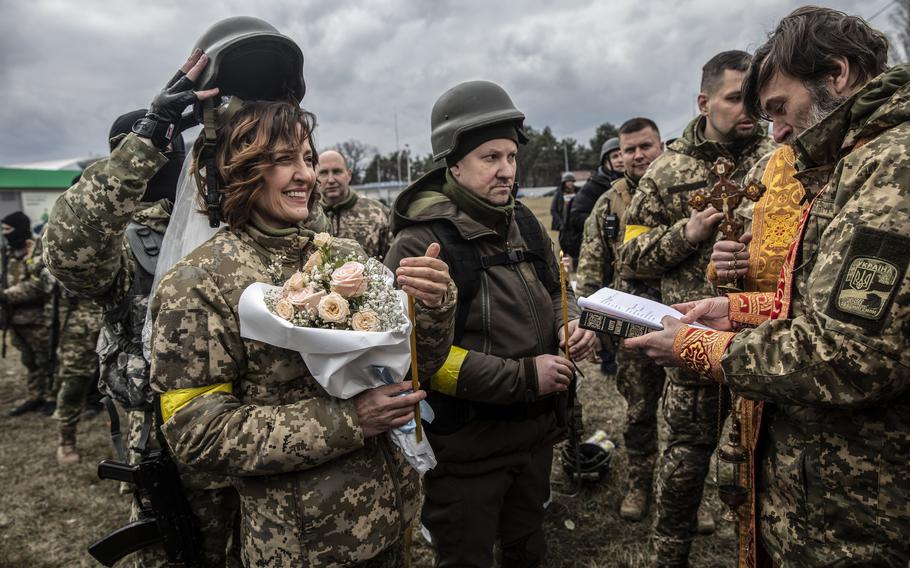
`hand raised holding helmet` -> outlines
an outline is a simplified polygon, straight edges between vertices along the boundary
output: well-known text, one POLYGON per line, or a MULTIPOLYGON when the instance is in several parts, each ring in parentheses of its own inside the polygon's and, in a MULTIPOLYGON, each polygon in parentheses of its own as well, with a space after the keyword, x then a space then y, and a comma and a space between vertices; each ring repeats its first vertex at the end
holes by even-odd
POLYGON ((196 81, 209 61, 201 49, 197 48, 153 100, 145 117, 136 122, 132 129, 139 137, 147 139, 159 150, 166 150, 173 137, 179 133, 178 125, 186 108, 199 100, 206 100, 218 94, 219 90, 215 88, 197 92, 193 90, 196 81))

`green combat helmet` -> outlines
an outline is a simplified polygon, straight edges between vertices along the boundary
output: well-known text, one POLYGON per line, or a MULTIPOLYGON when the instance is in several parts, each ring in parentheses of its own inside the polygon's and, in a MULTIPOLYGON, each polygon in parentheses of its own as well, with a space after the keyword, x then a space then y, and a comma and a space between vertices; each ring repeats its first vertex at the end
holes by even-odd
POLYGON ((214 24, 203 34, 194 47, 201 49, 209 56, 209 62, 198 81, 198 90, 218 87, 220 96, 236 96, 244 100, 283 100, 292 98, 299 103, 304 97, 306 89, 303 73, 304 56, 298 45, 270 24, 258 18, 246 16, 226 18, 214 24))
MULTIPOLYGON (((222 104, 216 109, 217 100, 211 99, 195 104, 195 119, 203 125, 200 159, 205 168, 206 207, 211 228, 219 226, 221 219, 221 197, 215 173, 216 128, 237 111, 244 101, 303 101, 306 89, 303 73, 304 56, 298 45, 264 20, 246 15, 224 19, 214 24, 203 34, 194 47, 200 49, 208 55, 209 61, 197 83, 199 91, 218 87, 222 104)), ((198 168, 195 173, 197 186, 204 186, 198 168)))
POLYGON ((515 120, 520 143, 526 143, 527 137, 521 128, 525 118, 524 114, 516 108, 506 91, 496 84, 488 81, 469 81, 456 85, 441 95, 434 105, 431 114, 431 142, 434 160, 441 160, 454 151, 458 144, 459 138, 466 132, 482 127, 515 120))
POLYGON ((600 155, 600 159, 599 163, 603 164, 602 163, 605 158, 609 153, 620 149, 619 139, 615 137, 606 140, 603 144, 601 148, 600 155))

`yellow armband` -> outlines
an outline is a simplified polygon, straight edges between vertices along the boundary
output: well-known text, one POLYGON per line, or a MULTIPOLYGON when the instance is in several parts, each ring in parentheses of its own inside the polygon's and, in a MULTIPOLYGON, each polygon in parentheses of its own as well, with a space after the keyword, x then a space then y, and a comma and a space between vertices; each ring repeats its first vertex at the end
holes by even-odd
POLYGON ((219 384, 193 388, 179 389, 167 392, 160 395, 160 404, 163 421, 168 421, 170 417, 197 397, 216 392, 221 392, 232 393, 232 383, 223 383, 219 384))
POLYGON ((469 351, 456 346, 452 346, 449 354, 444 364, 430 379, 430 388, 438 392, 451 396, 456 396, 457 390, 457 385, 461 368, 469 351))
POLYGON ((625 243, 649 231, 650 227, 643 226, 639 225, 627 225, 625 229, 624 238, 623 242, 625 243))

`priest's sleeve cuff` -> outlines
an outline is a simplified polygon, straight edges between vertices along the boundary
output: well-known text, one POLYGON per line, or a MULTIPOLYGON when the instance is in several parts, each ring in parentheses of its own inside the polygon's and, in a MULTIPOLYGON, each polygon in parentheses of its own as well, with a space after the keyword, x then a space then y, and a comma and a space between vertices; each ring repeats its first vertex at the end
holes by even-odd
POLYGON ((732 332, 705 330, 689 326, 683 326, 678 332, 674 341, 673 350, 685 368, 696 374, 710 378, 721 383, 725 383, 725 376, 721 364, 721 360, 730 342, 736 334, 732 332))
POLYGON ((747 292, 745 293, 738 293, 728 294, 729 302, 729 318, 731 322, 748 325, 755 326, 759 325, 770 318, 774 302, 774 293, 768 292, 747 292))

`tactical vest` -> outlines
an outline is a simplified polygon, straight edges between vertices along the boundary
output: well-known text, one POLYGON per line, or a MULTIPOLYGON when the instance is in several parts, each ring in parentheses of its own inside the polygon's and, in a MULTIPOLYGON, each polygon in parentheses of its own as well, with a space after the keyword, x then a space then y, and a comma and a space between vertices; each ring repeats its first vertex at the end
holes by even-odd
POLYGON ((154 396, 149 385, 149 364, 143 354, 142 334, 159 253, 164 234, 137 223, 130 223, 126 230, 126 237, 135 260, 135 270, 129 291, 117 305, 105 313, 104 319, 97 346, 100 368, 99 390, 112 398, 129 410, 150 410, 154 396))

